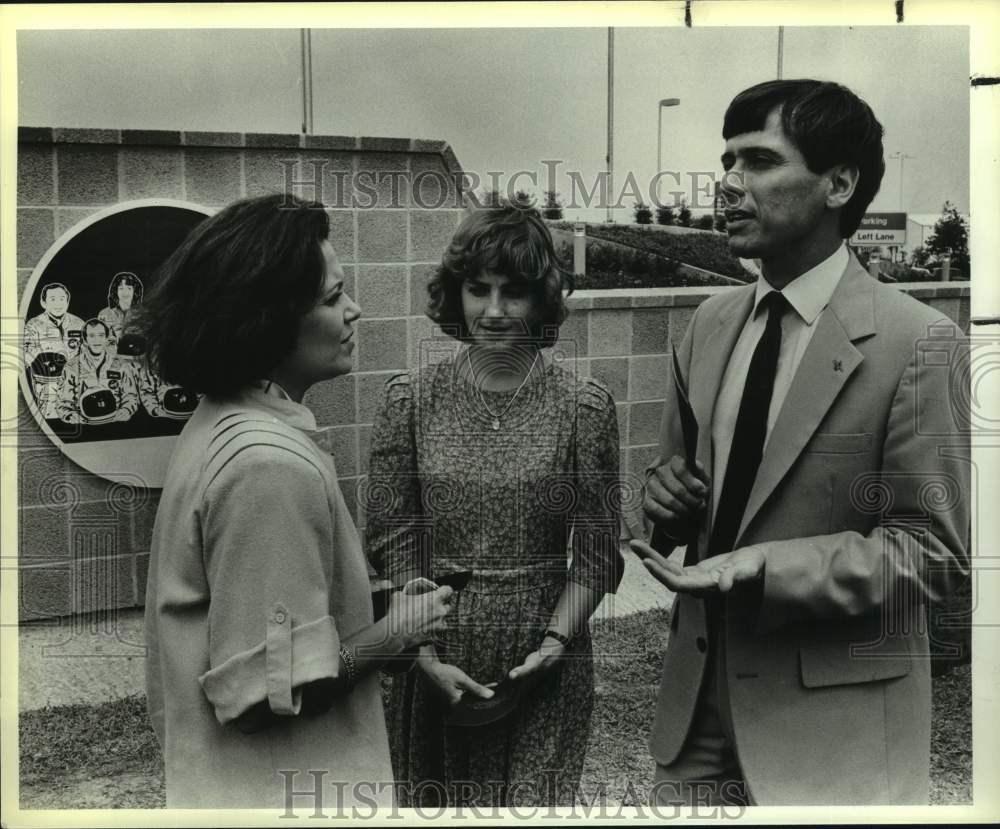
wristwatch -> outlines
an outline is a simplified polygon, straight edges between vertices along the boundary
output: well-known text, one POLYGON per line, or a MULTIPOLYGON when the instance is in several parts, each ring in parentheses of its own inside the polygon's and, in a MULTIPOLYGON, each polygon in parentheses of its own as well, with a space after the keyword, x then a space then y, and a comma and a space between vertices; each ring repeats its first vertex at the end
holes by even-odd
POLYGON ((565 647, 570 646, 570 638, 555 630, 550 628, 545 630, 543 638, 552 638, 554 639, 565 647))

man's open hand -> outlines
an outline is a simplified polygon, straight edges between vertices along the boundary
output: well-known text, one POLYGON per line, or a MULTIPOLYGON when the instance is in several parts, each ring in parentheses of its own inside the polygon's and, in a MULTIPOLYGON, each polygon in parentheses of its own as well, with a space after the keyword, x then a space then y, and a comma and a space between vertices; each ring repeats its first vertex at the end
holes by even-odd
POLYGON ((692 566, 685 567, 662 556, 646 543, 638 540, 632 540, 629 545, 643 561, 644 565, 654 577, 673 592, 706 595, 714 593, 728 593, 735 585, 757 579, 763 575, 765 559, 760 547, 747 547, 705 559, 692 566))

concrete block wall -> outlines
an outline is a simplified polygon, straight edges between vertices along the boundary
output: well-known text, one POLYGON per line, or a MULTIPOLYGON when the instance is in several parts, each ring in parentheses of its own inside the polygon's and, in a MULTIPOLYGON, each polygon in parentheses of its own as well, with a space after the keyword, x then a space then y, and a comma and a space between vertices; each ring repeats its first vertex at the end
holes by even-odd
MULTIPOLYGON (((360 526, 365 523, 357 495, 365 483, 372 425, 386 379, 396 371, 416 366, 429 342, 435 353, 452 345, 422 313, 426 283, 461 217, 457 189, 441 193, 438 183, 452 181, 461 168, 445 141, 327 136, 21 128, 19 138, 17 257, 20 294, 40 257, 56 239, 82 219, 113 203, 162 196, 218 207, 240 197, 281 190, 289 183, 300 196, 321 198, 330 208, 332 241, 344 266, 349 290, 362 306, 354 373, 313 387, 306 399, 323 431, 322 442, 333 455, 346 501, 360 526)), ((133 489, 95 477, 65 459, 22 406, 18 425, 19 459, 20 618, 28 620, 144 604, 150 534, 159 492, 133 489)), ((633 482, 655 454, 660 409, 667 384, 670 344, 679 342, 697 305, 722 287, 579 291, 569 301, 571 312, 556 347, 574 358, 577 372, 606 381, 618 403, 622 472, 633 482)), ((902 287, 967 326, 970 294, 966 285, 918 283, 902 287)))
MULTIPOLYGON (((35 266, 52 244, 81 220, 111 205, 138 199, 168 197, 217 208, 239 198, 290 189, 301 197, 321 199, 330 209, 332 241, 344 266, 348 291, 359 300, 366 312, 358 327, 355 374, 316 386, 308 398, 336 464, 348 505, 357 518, 357 489, 366 465, 371 424, 385 377, 410 365, 419 339, 430 331, 429 321, 414 314, 422 307, 423 285, 458 223, 461 211, 455 177, 462 172, 452 151, 445 141, 332 136, 45 128, 28 127, 19 129, 17 239, 18 297, 22 295, 35 266)), ((20 619, 28 620, 144 603, 149 544, 159 493, 110 483, 70 463, 41 431, 21 401, 18 422, 18 454, 20 619)))

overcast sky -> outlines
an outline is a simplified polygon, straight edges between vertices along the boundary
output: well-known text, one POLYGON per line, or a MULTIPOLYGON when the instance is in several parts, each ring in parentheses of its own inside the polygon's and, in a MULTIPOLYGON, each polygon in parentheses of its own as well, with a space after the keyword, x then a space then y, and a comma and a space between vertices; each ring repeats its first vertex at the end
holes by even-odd
MULTIPOLYGON (((589 187, 604 168, 606 151, 607 29, 550 29, 312 30, 315 133, 447 139, 465 169, 478 173, 534 171, 545 190, 543 160, 560 161, 557 189, 569 197, 568 171, 578 171, 589 187)), ((22 125, 281 132, 299 132, 302 114, 299 30, 203 30, 23 31, 18 34, 19 118, 22 125)), ((945 198, 967 213, 969 197, 969 63, 967 26, 947 27, 784 28, 784 77, 830 78, 850 86, 869 102, 885 128, 885 153, 907 153, 902 208, 912 213, 938 213, 945 198)), ((673 171, 719 173, 722 115, 733 95, 748 85, 776 77, 777 28, 694 28, 615 29, 615 179, 620 189, 630 171, 644 187, 656 171, 657 103, 663 97, 681 98, 681 106, 663 110, 663 168, 673 171)), ((872 210, 899 210, 899 161, 887 160, 887 174, 872 210)), ((580 215, 604 217, 602 209, 580 215)))

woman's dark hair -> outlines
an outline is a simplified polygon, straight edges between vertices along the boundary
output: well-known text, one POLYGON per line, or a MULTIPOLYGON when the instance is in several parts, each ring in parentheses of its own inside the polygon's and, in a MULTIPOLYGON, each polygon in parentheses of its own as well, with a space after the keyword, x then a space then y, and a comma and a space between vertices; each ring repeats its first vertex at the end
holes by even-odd
POLYGON ((320 245, 329 236, 329 220, 323 204, 303 201, 288 194, 276 194, 235 202, 196 226, 159 270, 156 284, 138 311, 138 331, 148 339, 150 368, 164 380, 210 396, 223 397, 236 392, 276 367, 295 347, 301 318, 316 302, 325 280, 325 261, 320 245))
POLYGON ((530 288, 532 297, 541 307, 539 329, 529 333, 539 339, 542 348, 553 346, 558 336, 558 329, 568 314, 563 291, 571 293, 574 287, 572 273, 564 268, 556 254, 550 232, 537 210, 523 200, 501 201, 498 206, 472 209, 459 226, 444 254, 441 264, 427 285, 428 297, 427 315, 446 332, 462 341, 470 338, 463 312, 461 293, 463 282, 484 272, 503 274, 515 283, 526 283, 530 288))
POLYGON ((802 154, 809 169, 816 174, 845 163, 857 167, 859 174, 856 190, 839 215, 841 237, 849 237, 857 228, 865 211, 878 191, 884 174, 883 128, 868 105, 850 90, 840 84, 809 79, 768 81, 751 87, 736 95, 724 115, 723 139, 763 129, 768 115, 778 107, 783 131, 802 154))
POLYGON ((109 286, 108 295, 108 306, 111 308, 120 308, 118 293, 119 286, 124 283, 128 284, 133 288, 134 292, 132 306, 135 307, 141 303, 143 295, 143 284, 133 272, 123 271, 115 274, 109 286))

